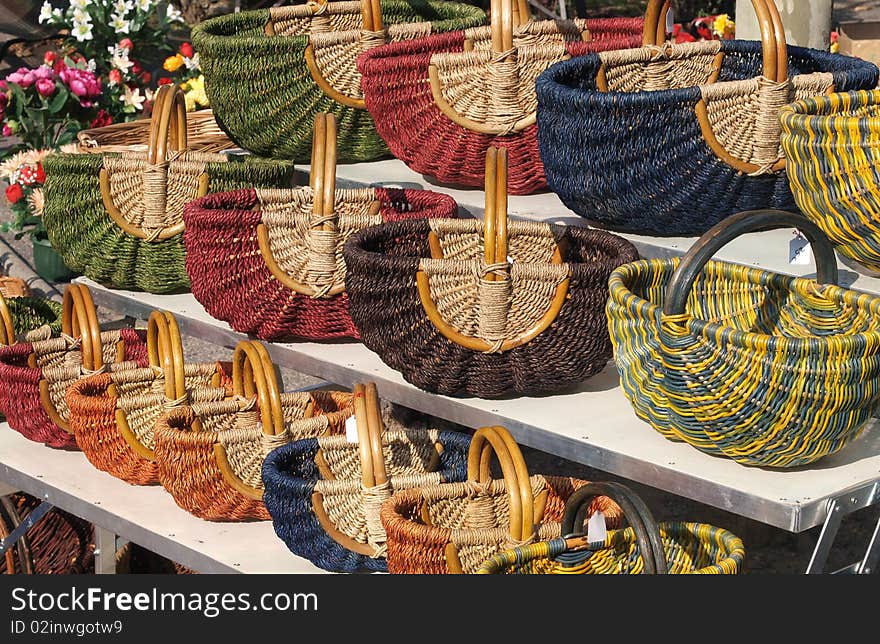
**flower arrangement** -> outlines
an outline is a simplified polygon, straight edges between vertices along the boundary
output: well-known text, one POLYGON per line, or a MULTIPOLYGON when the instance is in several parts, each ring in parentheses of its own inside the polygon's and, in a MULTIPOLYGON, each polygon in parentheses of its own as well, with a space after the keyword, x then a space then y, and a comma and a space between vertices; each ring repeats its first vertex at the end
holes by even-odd
POLYGON ((163 69, 172 74, 172 78, 159 78, 159 85, 174 82, 179 84, 184 93, 187 111, 192 111, 209 106, 209 101, 205 91, 204 78, 201 71, 199 61, 199 54, 193 50, 191 43, 183 42, 177 53, 166 58, 163 64, 163 69))

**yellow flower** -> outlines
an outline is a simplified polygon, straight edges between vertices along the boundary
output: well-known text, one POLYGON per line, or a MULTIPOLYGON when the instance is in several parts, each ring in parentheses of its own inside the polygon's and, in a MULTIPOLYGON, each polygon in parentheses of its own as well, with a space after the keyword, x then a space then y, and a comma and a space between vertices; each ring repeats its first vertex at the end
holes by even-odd
POLYGON ((725 39, 734 37, 735 31, 735 24, 733 20, 731 20, 727 14, 719 14, 713 22, 712 29, 715 34, 720 38, 725 39))
POLYGON ((184 96, 186 111, 191 112, 195 110, 197 106, 196 107, 196 102, 194 97, 191 92, 185 92, 184 96))
POLYGON ((837 42, 832 42, 830 46, 830 52, 833 53, 839 53, 840 47, 839 43, 837 42))
POLYGON ((181 54, 177 54, 166 58, 163 64, 163 68, 167 71, 172 73, 178 70, 184 63, 183 57, 181 54))
POLYGON ((205 80, 203 75, 201 75, 188 81, 188 94, 192 95, 193 99, 197 105, 204 107, 209 106, 209 100, 206 94, 205 87, 205 80))

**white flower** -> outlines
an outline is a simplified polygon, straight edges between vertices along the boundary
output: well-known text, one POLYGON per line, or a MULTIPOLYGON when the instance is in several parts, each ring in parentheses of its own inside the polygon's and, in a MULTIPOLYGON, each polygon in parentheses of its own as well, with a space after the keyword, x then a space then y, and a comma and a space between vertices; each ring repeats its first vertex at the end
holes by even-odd
POLYGON ((192 58, 183 57, 185 68, 191 70, 200 70, 199 52, 195 52, 192 58))
POLYGON ((170 3, 167 5, 166 16, 169 22, 184 22, 181 12, 177 9, 170 3))
POLYGON ((89 6, 93 4, 93 0, 70 0, 70 7, 74 9, 79 9, 84 10, 89 6))
POLYGON ((139 11, 144 13, 149 12, 152 8, 154 4, 154 0, 136 0, 136 6, 139 11))
POLYGON ((111 63, 112 67, 117 69, 124 73, 128 71, 135 63, 129 59, 129 50, 117 45, 106 48, 111 55, 111 63))
POLYGON ((76 37, 77 41, 81 42, 93 39, 92 26, 90 23, 82 22, 74 22, 71 33, 76 37))
POLYGON ((94 74, 96 70, 96 60, 94 59, 89 59, 87 62, 86 67, 86 71, 87 71, 94 74))
POLYGON ((113 9, 115 13, 119 15, 124 17, 134 6, 132 0, 116 0, 113 5, 113 9))
POLYGON ((54 16, 52 4, 47 0, 46 0, 41 7, 41 10, 38 19, 38 23, 49 22, 54 16))
POLYGON ((125 34, 129 33, 130 21, 123 19, 125 18, 121 15, 116 14, 111 16, 111 20, 109 26, 113 27, 117 34, 125 34))
POLYGON ((133 90, 129 87, 125 86, 124 91, 124 95, 119 97, 126 106, 132 106, 137 110, 142 110, 146 97, 141 95, 140 88, 137 88, 133 90))
POLYGON ((92 23, 92 16, 87 12, 79 8, 75 8, 73 12, 73 18, 74 22, 85 23, 92 23))

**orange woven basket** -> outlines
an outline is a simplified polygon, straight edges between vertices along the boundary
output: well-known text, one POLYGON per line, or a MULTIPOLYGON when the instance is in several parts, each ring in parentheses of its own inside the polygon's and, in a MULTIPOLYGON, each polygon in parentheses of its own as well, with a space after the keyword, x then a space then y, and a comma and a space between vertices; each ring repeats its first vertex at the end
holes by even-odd
POLYGON ((297 439, 341 433, 346 419, 354 414, 352 394, 340 392, 281 393, 275 369, 264 346, 260 342, 244 340, 236 347, 232 364, 233 397, 218 401, 198 402, 172 409, 160 417, 155 428, 155 453, 160 483, 171 493, 178 505, 198 517, 214 521, 270 520, 263 502, 262 465, 266 455, 275 448, 297 439))
MULTIPOLYGON (((500 551, 536 540, 544 540, 560 536, 562 518, 566 500, 588 481, 565 477, 536 475, 530 477, 519 447, 507 429, 496 426, 479 428, 472 438, 468 455, 468 477, 464 483, 444 483, 396 492, 382 507, 380 517, 386 533, 388 572, 394 574, 473 574, 483 561, 500 551), (493 452, 500 463, 503 479, 490 479, 490 463, 493 452)), ((597 497, 589 507, 588 516, 601 511, 610 527, 619 527, 623 517, 620 507, 607 497, 597 497)))
POLYGON ((173 315, 167 312, 154 311, 148 320, 147 339, 149 367, 140 367, 133 365, 81 379, 68 388, 66 396, 69 413, 69 424, 79 447, 94 466, 132 484, 146 485, 159 483, 158 470, 154 450, 154 424, 165 410, 193 402, 221 401, 232 393, 229 367, 218 363, 184 364, 184 351, 178 325, 173 315))

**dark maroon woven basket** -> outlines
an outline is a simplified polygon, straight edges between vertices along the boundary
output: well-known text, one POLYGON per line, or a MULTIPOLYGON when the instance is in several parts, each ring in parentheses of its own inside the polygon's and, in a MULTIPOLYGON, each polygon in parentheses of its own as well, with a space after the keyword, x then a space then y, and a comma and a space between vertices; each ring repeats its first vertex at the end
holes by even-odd
MULTIPOLYGON (((261 253, 258 238, 258 226, 264 221, 260 197, 253 188, 209 195, 188 204, 184 213, 185 229, 186 265, 194 296, 213 317, 228 322, 233 329, 267 340, 275 340, 290 336, 313 340, 360 337, 348 313, 349 299, 345 292, 327 297, 312 297, 295 292, 275 276, 261 253)), ((424 217, 445 218, 457 216, 457 204, 451 197, 430 191, 375 188, 373 198, 381 202, 380 218, 387 222, 424 217)), ((276 195, 308 197, 311 193, 311 187, 275 192, 276 195)), ((337 190, 337 204, 360 191, 337 190)))

